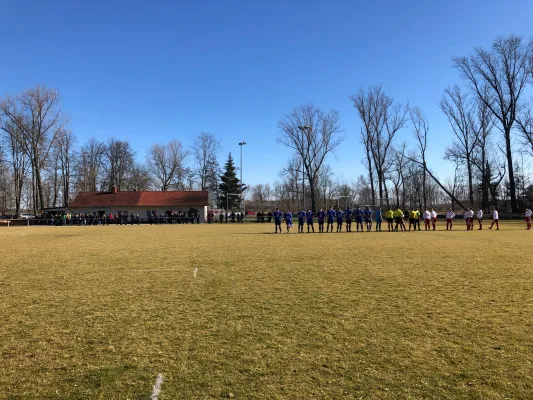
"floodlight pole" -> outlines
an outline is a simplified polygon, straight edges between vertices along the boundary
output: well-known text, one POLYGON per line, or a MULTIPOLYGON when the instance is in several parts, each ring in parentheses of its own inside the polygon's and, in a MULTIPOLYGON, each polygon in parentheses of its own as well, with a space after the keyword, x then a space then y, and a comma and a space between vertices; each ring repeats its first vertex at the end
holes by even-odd
POLYGON ((242 222, 245 215, 245 203, 242 195, 243 193, 243 183, 242 178, 243 172, 242 167, 243 155, 242 150, 243 152, 243 146, 248 144, 244 141, 243 141, 239 143, 240 149, 240 194, 241 208, 241 212, 244 214, 240 217, 242 222))

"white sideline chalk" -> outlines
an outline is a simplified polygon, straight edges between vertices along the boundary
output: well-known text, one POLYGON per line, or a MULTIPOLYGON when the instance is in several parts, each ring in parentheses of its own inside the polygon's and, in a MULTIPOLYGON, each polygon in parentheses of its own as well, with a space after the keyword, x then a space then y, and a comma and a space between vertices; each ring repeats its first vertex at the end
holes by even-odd
POLYGON ((196 267, 194 271, 194 274, 193 275, 195 279, 197 276, 198 268, 196 267))
POLYGON ((167 272, 169 271, 178 272, 178 270, 171 268, 159 268, 157 269, 132 269, 127 271, 132 272, 160 272, 162 271, 167 272))
POLYGON ((151 397, 150 396, 150 400, 158 400, 161 391, 161 387, 163 380, 163 376, 160 372, 157 376, 151 397))

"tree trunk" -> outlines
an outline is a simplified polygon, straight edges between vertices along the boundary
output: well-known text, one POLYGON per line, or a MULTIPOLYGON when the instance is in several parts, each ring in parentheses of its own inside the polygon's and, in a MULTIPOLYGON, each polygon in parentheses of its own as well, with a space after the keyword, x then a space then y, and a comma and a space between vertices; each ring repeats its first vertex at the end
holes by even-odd
MULTIPOLYGON (((379 199, 379 206, 382 206, 383 194, 383 175, 381 170, 378 170, 378 181, 379 199)), ((374 204, 375 205, 376 205, 375 201, 374 204)))
POLYGON ((427 181, 426 173, 427 167, 424 159, 423 165, 424 171, 423 169, 422 178, 422 187, 423 193, 422 191, 423 197, 423 201, 424 209, 427 209, 427 189, 426 185, 427 181))
POLYGON ((17 219, 20 214, 21 205, 22 189, 22 183, 20 179, 16 175, 15 180, 15 208, 16 206, 15 214, 17 219))
POLYGON ((59 188, 58 175, 57 168, 55 168, 54 173, 53 185, 53 189, 51 205, 52 207, 56 207, 57 205, 57 201, 59 193, 59 188))
POLYGON ((518 206, 516 196, 516 187, 513 168, 513 164, 511 148, 511 129, 506 127, 505 130, 506 155, 508 167, 509 184, 511 203, 512 212, 518 212, 518 206))
POLYGON ((482 171, 482 196, 483 202, 482 206, 484 210, 488 211, 490 192, 489 193, 490 185, 490 179, 487 175, 487 171, 488 171, 487 167, 487 163, 485 161, 482 171))
POLYGON ((452 192, 451 201, 451 207, 452 211, 455 210, 454 198, 455 192, 455 181, 454 179, 454 184, 452 192))
POLYGON ((63 179, 63 206, 67 207, 69 205, 69 201, 70 181, 70 169, 68 166, 66 169, 66 173, 63 179))
POLYGON ((38 194, 37 195, 36 180, 36 170, 34 162, 32 158, 32 177, 31 182, 32 180, 31 200, 32 201, 31 208, 35 215, 36 213, 37 215, 37 205, 36 207, 37 202, 37 198, 38 194))
POLYGON ((474 207, 474 201, 473 184, 472 167, 471 163, 470 154, 469 155, 468 153, 466 162, 467 168, 468 181, 469 199, 470 206, 474 207))
POLYGON ((371 157, 370 152, 369 144, 367 143, 365 147, 366 147, 366 152, 368 167, 369 178, 369 182, 371 189, 372 203, 375 204, 375 192, 373 176, 372 161, 371 157))
POLYGON ((36 213, 44 207, 44 194, 42 188, 42 183, 41 172, 39 168, 37 168, 35 172, 36 173, 35 178, 36 176, 36 186, 38 193, 38 203, 36 206, 36 211, 35 209, 36 213))
POLYGON ((311 209, 313 213, 316 213, 316 204, 315 191, 315 187, 314 183, 310 181, 310 185, 309 189, 311 198, 311 209))
POLYGON ((399 196, 400 188, 400 184, 396 185, 395 186, 396 203, 396 207, 397 209, 400 205, 400 200, 399 196))

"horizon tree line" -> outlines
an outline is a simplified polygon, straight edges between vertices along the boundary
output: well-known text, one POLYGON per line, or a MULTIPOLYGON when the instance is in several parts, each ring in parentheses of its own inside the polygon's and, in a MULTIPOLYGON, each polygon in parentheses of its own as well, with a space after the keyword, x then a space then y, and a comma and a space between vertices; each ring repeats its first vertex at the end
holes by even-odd
MULTIPOLYGON (((361 122, 359 137, 364 150, 362 161, 366 173, 349 182, 338 182, 328 161, 344 140, 340 116, 336 110, 324 111, 310 104, 297 106, 279 121, 277 142, 293 150, 293 155, 279 173, 279 181, 256 185, 250 188, 250 202, 261 209, 274 200, 284 206, 311 209, 344 203, 427 208, 434 204, 450 202, 452 206, 488 208, 509 199, 511 211, 519 212, 527 201, 533 201, 533 187, 527 177, 527 165, 533 155, 533 99, 526 99, 533 83, 533 41, 512 35, 495 39, 490 49, 475 48, 472 55, 452 58, 453 67, 457 69, 464 83, 445 88, 439 106, 449 122, 451 142, 442 155, 452 165, 453 177, 442 182, 432 170, 427 156, 430 124, 420 107, 397 102, 386 94, 381 84, 362 88, 349 98, 361 122), (411 129, 413 148, 397 140, 398 132, 411 129)), ((0 101, 0 214, 13 209, 17 215, 23 207, 37 212, 46 207, 67 206, 76 193, 81 191, 126 190, 208 190, 213 205, 225 208, 226 193, 247 192, 247 187, 236 178, 231 153, 223 170, 220 165, 221 140, 211 133, 201 132, 188 149, 176 139, 164 144, 153 144, 147 151, 144 161, 140 161, 130 142, 112 137, 103 141, 91 138, 80 145, 68 127, 69 117, 62 111, 58 91, 39 86, 16 96, 7 96, 0 101)), ((227 201, 234 208, 240 204, 239 198, 227 201)))
MULTIPOLYGON (((360 141, 364 149, 363 164, 367 174, 356 181, 331 184, 331 174, 321 177, 328 168, 326 158, 342 142, 340 120, 335 109, 326 113, 309 104, 297 107, 280 121, 278 141, 294 151, 294 155, 280 173, 281 180, 274 183, 271 196, 285 206, 310 204, 314 212, 318 203, 323 207, 331 203, 332 199, 350 197, 352 204, 366 204, 386 206, 427 208, 447 199, 453 207, 480 207, 487 209, 509 199, 511 212, 520 212, 526 203, 533 203, 533 186, 527 180, 525 168, 517 163, 517 157, 533 157, 533 99, 526 99, 526 93, 533 88, 533 41, 513 35, 495 38, 490 49, 475 48, 472 55, 452 58, 453 67, 458 70, 464 85, 455 85, 444 90, 439 106, 449 122, 452 141, 442 157, 453 165, 453 179, 442 182, 432 170, 427 156, 430 124, 421 107, 397 103, 385 93, 381 85, 360 88, 356 94, 349 97, 361 121, 360 141), (396 142, 397 133, 411 126, 414 148, 396 142), (336 116, 316 121, 310 115, 336 116), (309 162, 318 156, 319 163, 309 162)), ((264 192, 252 189, 252 199, 265 202, 264 192)))
POLYGON ((154 144, 148 149, 144 162, 138 160, 130 142, 112 137, 104 141, 91 138, 80 146, 75 136, 68 128, 69 117, 61 110, 59 92, 41 86, 28 90, 17 96, 7 96, 0 101, 0 216, 11 212, 18 216, 23 208, 38 214, 41 209, 67 206, 79 191, 106 191, 115 186, 119 191, 138 190, 207 190, 213 200, 218 197, 221 171, 218 161, 222 143, 215 135, 205 132, 200 133, 188 149, 178 140, 172 140, 166 144, 154 144))

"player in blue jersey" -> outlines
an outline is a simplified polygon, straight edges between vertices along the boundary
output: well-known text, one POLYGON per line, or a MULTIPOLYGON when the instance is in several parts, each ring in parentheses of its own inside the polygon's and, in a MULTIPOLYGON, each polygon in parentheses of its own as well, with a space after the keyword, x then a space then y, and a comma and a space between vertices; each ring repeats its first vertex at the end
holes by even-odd
POLYGON ((342 232, 343 216, 344 214, 340 208, 339 208, 336 213, 337 231, 338 232, 342 232))
POLYGON ((282 233, 281 226, 281 221, 283 214, 279 209, 278 207, 275 212, 273 214, 275 226, 275 233, 278 233, 278 226, 279 228, 279 233, 282 233))
POLYGON ((331 208, 327 213, 327 222, 326 233, 329 232, 331 227, 331 232, 333 232, 333 224, 336 214, 336 213, 332 206, 331 208))
POLYGON ((346 230, 347 232, 351 232, 352 216, 352 211, 350 207, 347 207, 346 212, 345 210, 346 226, 346 230))
POLYGON ((326 215, 325 211, 322 210, 324 209, 320 209, 320 210, 317 214, 318 218, 319 230, 320 234, 324 232, 324 224, 326 215))
POLYGON ((377 233, 377 231, 381 232, 381 226, 383 218, 381 207, 378 207, 375 214, 376 226, 375 230, 377 233))
POLYGON ((287 210, 284 215, 284 217, 286 225, 287 233, 290 233, 290 229, 292 226, 292 213, 288 210, 287 210))
POLYGON ((358 233, 359 231, 359 227, 361 227, 361 232, 363 232, 364 231, 363 226, 363 217, 364 213, 362 209, 359 207, 358 206, 355 212, 356 220, 356 229, 358 233))
POLYGON ((311 211, 313 210, 308 210, 307 215, 306 213, 307 223, 307 233, 310 233, 310 228, 311 228, 313 233, 315 232, 314 229, 313 219, 314 213, 311 211))
POLYGON ((371 231, 372 229, 372 212, 367 206, 364 212, 365 222, 367 230, 367 232, 371 231))
POLYGON ((303 210, 298 213, 298 233, 303 233, 304 227, 304 223, 306 216, 306 212, 303 210))

